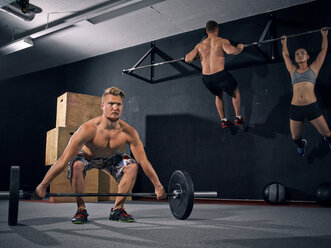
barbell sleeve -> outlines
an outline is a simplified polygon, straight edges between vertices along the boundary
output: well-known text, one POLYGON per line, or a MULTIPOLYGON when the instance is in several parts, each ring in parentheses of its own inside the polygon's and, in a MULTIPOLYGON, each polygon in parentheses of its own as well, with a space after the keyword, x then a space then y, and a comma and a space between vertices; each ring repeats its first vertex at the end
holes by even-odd
POLYGON ((1 191, 0 194, 0 199, 8 199, 9 197, 9 192, 8 191, 4 192, 6 191, 1 191))
POLYGON ((209 192, 194 192, 194 198, 215 198, 219 195, 217 194, 219 193, 211 191, 209 192))

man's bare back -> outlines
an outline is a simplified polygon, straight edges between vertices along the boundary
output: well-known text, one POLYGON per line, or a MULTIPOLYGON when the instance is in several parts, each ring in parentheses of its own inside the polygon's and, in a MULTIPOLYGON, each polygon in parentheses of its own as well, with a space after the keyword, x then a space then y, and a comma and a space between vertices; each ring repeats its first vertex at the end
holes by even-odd
POLYGON ((208 37, 208 38, 203 41, 203 42, 198 44, 197 47, 198 53, 201 61, 202 69, 202 74, 211 74, 224 70, 225 58, 223 47, 223 44, 227 42, 227 40, 219 37, 208 37))
POLYGON ((207 38, 196 46, 191 52, 186 55, 185 60, 188 63, 192 63, 194 59, 199 57, 201 62, 202 70, 202 74, 207 75, 213 74, 224 70, 225 62, 225 53, 230 54, 237 55, 243 50, 244 46, 243 44, 240 44, 236 47, 232 46, 228 40, 220 37, 218 37, 218 29, 217 32, 209 33, 207 38))

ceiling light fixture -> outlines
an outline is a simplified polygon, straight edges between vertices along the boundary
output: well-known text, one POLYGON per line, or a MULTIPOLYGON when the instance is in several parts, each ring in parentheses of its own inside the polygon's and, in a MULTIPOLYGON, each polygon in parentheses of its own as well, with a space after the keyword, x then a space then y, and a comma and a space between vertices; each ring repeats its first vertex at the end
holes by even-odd
MULTIPOLYGON (((102 20, 94 20, 92 21, 92 18, 105 14, 111 11, 118 11, 122 9, 120 15, 122 15, 136 10, 159 2, 165 1, 167 0, 108 0, 108 1, 79 12, 75 12, 72 17, 60 19, 50 23, 47 21, 46 27, 42 26, 37 29, 34 33, 31 33, 27 36, 18 40, 13 41, 10 43, 1 47, 0 48, 0 54, 4 55, 27 48, 34 45, 32 41, 41 37, 49 34, 72 26, 82 21, 86 21, 91 18, 88 22, 96 24, 103 21, 107 19, 113 18, 116 16, 112 15, 111 17, 107 16, 103 16, 102 20), (129 8, 131 4, 133 9, 129 8), (20 44, 18 48, 18 44, 20 44)), ((120 16, 117 13, 116 17, 120 16)), ((29 9, 32 5, 31 3, 29 9)))
POLYGON ((15 17, 28 22, 33 20, 36 14, 36 13, 40 13, 42 10, 38 7, 34 5, 31 5, 31 7, 28 6, 30 6, 28 1, 26 0, 19 0, 22 2, 16 2, 16 1, 9 4, 0 8, 0 11, 2 11, 15 17))
POLYGON ((24 37, 24 38, 17 40, 14 41, 2 47, 1 46, 0 52, 2 55, 6 55, 17 51, 22 50, 29 47, 33 46, 33 42, 31 38, 29 37, 24 37))

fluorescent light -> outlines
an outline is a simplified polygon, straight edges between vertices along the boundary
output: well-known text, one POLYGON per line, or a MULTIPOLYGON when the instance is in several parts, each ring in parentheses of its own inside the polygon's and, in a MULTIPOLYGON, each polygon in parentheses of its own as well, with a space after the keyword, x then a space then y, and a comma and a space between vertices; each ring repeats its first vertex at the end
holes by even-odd
POLYGON ((16 40, 0 48, 0 53, 3 55, 9 54, 17 51, 22 50, 29 47, 33 46, 33 42, 31 38, 30 37, 26 37, 18 40, 16 40))

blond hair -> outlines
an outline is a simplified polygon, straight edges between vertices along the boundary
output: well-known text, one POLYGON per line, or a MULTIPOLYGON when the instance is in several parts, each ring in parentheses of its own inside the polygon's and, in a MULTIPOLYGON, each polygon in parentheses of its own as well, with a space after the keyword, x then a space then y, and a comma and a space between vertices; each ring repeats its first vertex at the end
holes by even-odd
POLYGON ((125 94, 124 91, 123 91, 116 87, 112 87, 105 89, 105 90, 102 96, 102 104, 104 101, 104 99, 106 95, 110 94, 115 96, 119 96, 123 99, 125 98, 125 94))

